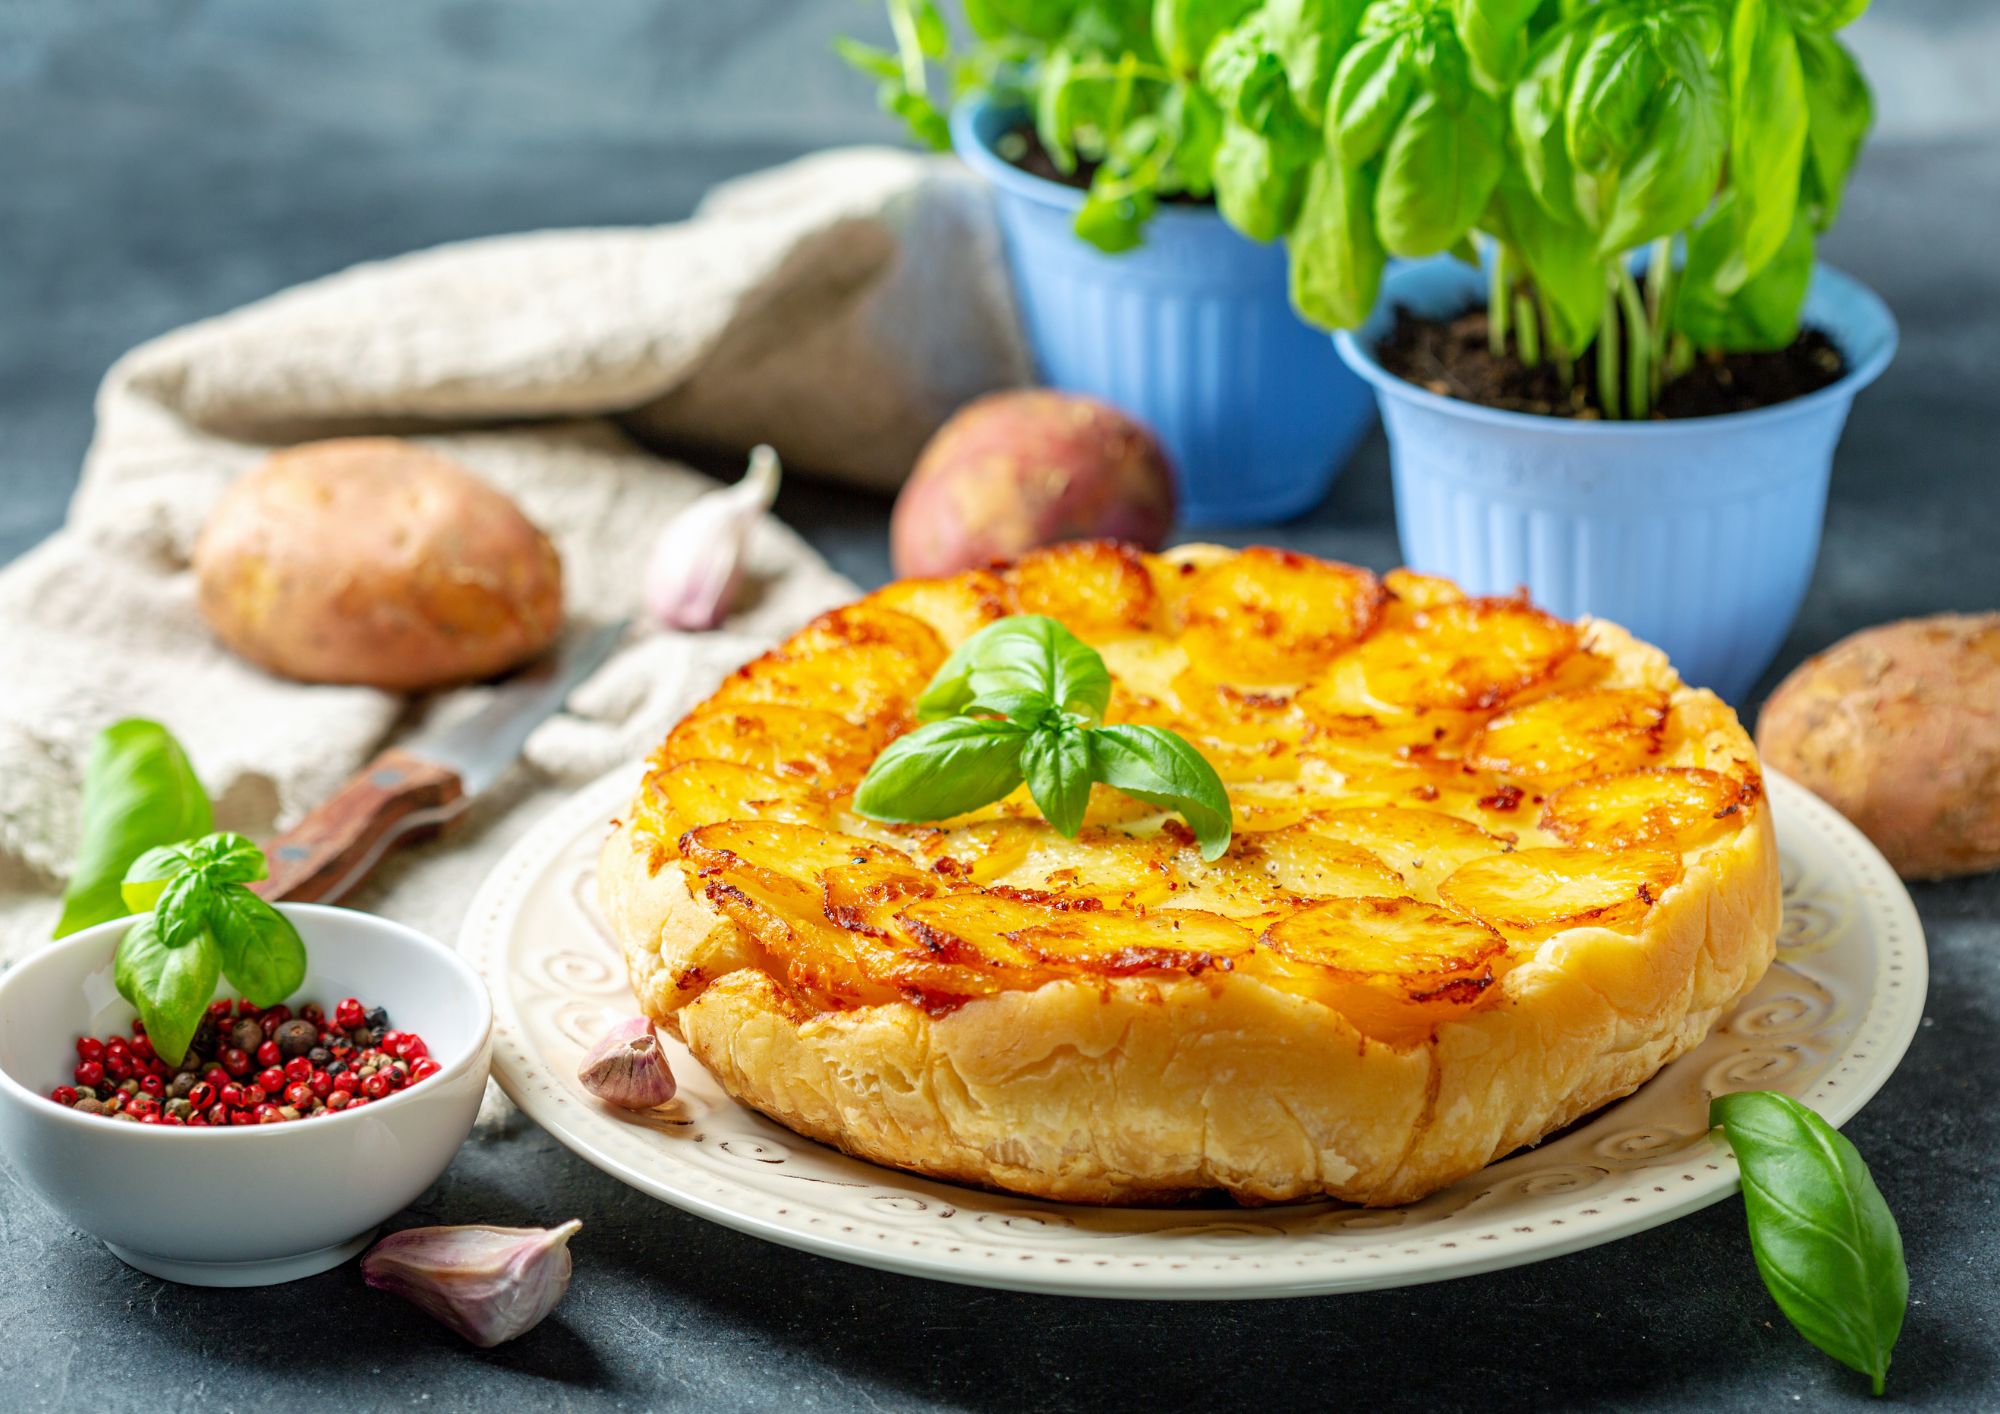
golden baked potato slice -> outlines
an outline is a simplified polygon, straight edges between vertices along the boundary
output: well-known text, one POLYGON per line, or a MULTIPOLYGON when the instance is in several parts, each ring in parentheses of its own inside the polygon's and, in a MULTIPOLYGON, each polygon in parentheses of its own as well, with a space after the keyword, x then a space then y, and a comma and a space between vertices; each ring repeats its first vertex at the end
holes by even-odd
POLYGON ((858 782, 868 769, 881 743, 880 734, 824 710, 767 704, 750 706, 703 709, 675 726, 654 759, 662 767, 700 760, 731 762, 769 775, 802 780, 829 792, 858 782))
POLYGON ((1129 545, 1105 539, 1061 543, 1027 552, 1005 574, 1021 612, 1053 617, 1087 643, 1147 633, 1158 627, 1160 604, 1152 576, 1139 552, 1129 545))
POLYGON ((829 823, 829 809, 810 784, 796 776, 780 777, 737 762, 697 758, 663 768, 648 775, 646 797, 661 801, 677 825, 673 836, 709 824, 742 819, 772 819, 823 827, 829 823))
POLYGON ((1165 901, 1180 885, 1174 870, 1176 842, 1157 835, 1143 837, 1105 826, 1086 825, 1075 840, 1066 839, 1040 818, 1012 818, 978 821, 927 839, 922 848, 938 873, 981 886, 993 885, 1042 892, 1068 900, 1091 899, 1111 906, 1128 907, 1165 901))
POLYGON ((1279 550, 1255 546, 1198 573, 1180 601, 1181 643, 1196 670, 1213 679, 1250 687, 1306 683, 1342 651, 1367 634, 1377 622, 1385 594, 1379 581, 1368 571, 1279 550))
POLYGON ((1184 849, 1176 864, 1187 884, 1187 889, 1176 901, 1177 906, 1205 908, 1229 917, 1256 917, 1298 905, 1302 901, 1331 897, 1396 896, 1406 892, 1401 876, 1377 856, 1360 847, 1323 836, 1306 823, 1278 830, 1239 836, 1225 856, 1205 864, 1194 849, 1184 849))
POLYGON ((1481 598, 1443 603, 1414 615, 1405 626, 1386 628, 1355 648, 1350 659, 1373 699, 1409 707, 1489 711, 1553 674, 1579 648, 1578 628, 1516 598, 1481 598))
POLYGON ((903 614, 927 624, 945 645, 953 647, 996 620, 1019 611, 1009 584, 999 572, 975 569, 952 577, 898 580, 870 594, 867 603, 903 614))
POLYGON ((1564 786, 1550 797, 1542 817, 1542 826, 1571 845, 1618 851, 1644 845, 1660 845, 1680 853, 1697 847, 1744 823, 1747 798, 1741 783, 1707 768, 1653 767, 1580 781, 1564 786))
POLYGON ((1569 928, 1600 927, 1623 931, 1635 926, 1683 874, 1680 858, 1669 850, 1647 847, 1610 853, 1582 848, 1537 848, 1470 862, 1451 874, 1438 889, 1441 903, 1483 922, 1515 941, 1537 941, 1569 928))
POLYGON ((771 703, 830 712, 862 724, 900 721, 947 655, 941 639, 924 621, 864 600, 821 616, 798 634, 730 675, 709 702, 716 707, 771 703))
POLYGON ((1404 566, 1388 571, 1383 577, 1383 584, 1390 597, 1384 608, 1384 624, 1407 623, 1411 615, 1445 604, 1459 602, 1467 598, 1463 590, 1451 580, 1418 572, 1404 566))
POLYGON ((1495 716, 1485 724, 1467 750, 1467 763, 1500 776, 1555 783, 1635 769, 1658 757, 1669 708, 1669 694, 1655 689, 1599 689, 1545 696, 1495 716))
POLYGON ((1409 892, 1420 898, 1435 898, 1440 883, 1469 861, 1506 851, 1508 843, 1465 820, 1435 810, 1387 806, 1332 810, 1315 817, 1314 828, 1324 836, 1364 848, 1399 874, 1409 892))
POLYGON ((1255 943, 1251 932, 1219 916, 1192 910, 1112 910, 1081 903, 1066 907, 1038 899, 991 892, 948 895, 912 904, 898 915, 899 921, 941 958, 959 964, 975 959, 1013 973, 1029 985, 1059 976, 1087 974, 1120 975, 1152 971, 1198 973, 1249 956, 1255 943))
POLYGON ((1280 983, 1312 996, 1344 1014, 1364 1035, 1396 1045, 1424 1040, 1441 1023, 1467 1014, 1483 1001, 1508 953, 1504 939, 1489 926, 1442 908, 1401 897, 1357 897, 1330 900, 1299 911, 1269 927, 1258 942, 1278 959, 1271 966, 1280 983))

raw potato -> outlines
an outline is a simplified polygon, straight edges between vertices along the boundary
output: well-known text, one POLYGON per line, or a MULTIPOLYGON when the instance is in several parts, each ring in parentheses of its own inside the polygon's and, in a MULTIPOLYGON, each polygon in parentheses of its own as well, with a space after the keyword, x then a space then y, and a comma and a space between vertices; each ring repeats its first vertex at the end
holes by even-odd
POLYGON ((363 684, 391 691, 419 691, 489 677, 539 654, 559 631, 564 613, 560 563, 551 542, 506 497, 442 454, 393 438, 353 438, 311 443, 278 452, 227 489, 205 523, 194 550, 200 611, 232 651, 274 672, 309 682, 363 684))
POLYGON ((1157 550, 1172 526, 1176 505, 1170 463, 1150 431, 1117 410, 1093 399, 1046 390, 1021 390, 991 394, 963 407, 931 438, 896 504, 891 527, 892 557, 897 575, 907 578, 949 575, 1017 557, 1035 547, 1071 539, 1110 538, 1157 550))
POLYGON ((1907 620, 1861 631, 1809 660, 1787 677, 1761 711, 1756 740, 1765 762, 1796 779, 1841 811, 1871 839, 1904 878, 1923 879, 1978 873, 2000 866, 2000 612, 1907 620))

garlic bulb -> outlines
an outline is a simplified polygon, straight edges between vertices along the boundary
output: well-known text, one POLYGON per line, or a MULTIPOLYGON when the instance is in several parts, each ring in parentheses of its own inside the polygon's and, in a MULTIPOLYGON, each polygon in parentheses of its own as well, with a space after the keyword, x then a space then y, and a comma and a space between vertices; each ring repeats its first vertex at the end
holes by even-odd
POLYGON ((656 538, 643 579, 646 611, 667 628, 696 631, 713 629, 726 618, 737 594, 748 537, 760 516, 774 505, 781 478, 778 456, 768 445, 753 449, 746 475, 735 485, 704 494, 669 521, 656 538))
POLYGON ((362 1274, 369 1285, 404 1297, 475 1345, 487 1349, 525 1333, 543 1319, 568 1289, 572 1266, 566 1243, 582 1224, 573 1219, 555 1229, 511 1228, 476 1225, 409 1229, 382 1239, 362 1260, 362 1274))
POLYGON ((651 1108, 671 1100, 677 1087, 652 1022, 642 1015, 616 1022, 584 1058, 577 1074, 588 1093, 619 1107, 638 1110, 651 1108))

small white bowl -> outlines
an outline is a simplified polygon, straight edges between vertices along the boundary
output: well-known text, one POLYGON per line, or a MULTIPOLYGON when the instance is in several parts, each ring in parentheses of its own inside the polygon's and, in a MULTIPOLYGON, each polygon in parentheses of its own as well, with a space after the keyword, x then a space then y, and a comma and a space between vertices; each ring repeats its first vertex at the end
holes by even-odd
POLYGON ((362 1250, 383 1221, 406 1206, 444 1171, 476 1119, 490 1065, 492 1010, 483 982, 453 951, 414 930, 364 913, 316 905, 283 905, 307 945, 310 968, 296 998, 329 1007, 348 995, 387 1009, 396 1028, 420 1033, 442 1068, 435 1076, 360 1108, 297 1122, 223 1129, 142 1125, 76 1112, 48 1099, 51 1089, 72 1082, 77 1037, 125 1033, 134 1014, 113 983, 112 954, 130 919, 100 925, 60 940, 0 975, 0 1149, 46 1203, 134 1268, 168 1280, 206 1286, 254 1286, 289 1281, 332 1268, 362 1250))

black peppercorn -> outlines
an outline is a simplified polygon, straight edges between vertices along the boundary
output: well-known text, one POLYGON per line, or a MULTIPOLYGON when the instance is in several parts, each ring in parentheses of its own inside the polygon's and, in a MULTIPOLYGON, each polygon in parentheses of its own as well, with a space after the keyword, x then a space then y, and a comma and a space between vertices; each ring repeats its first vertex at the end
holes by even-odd
POLYGON ((346 1072, 349 1068, 345 1060, 335 1059, 328 1062, 322 1067, 328 1076, 337 1076, 346 1072))
POLYGON ((199 1075, 191 1071, 182 1071, 174 1076, 168 1087, 168 1094, 174 1099, 185 1099, 199 1080, 199 1075))
POLYGON ((374 1032, 369 1028, 364 1026, 353 1030, 350 1034, 350 1040, 354 1046, 365 1048, 372 1046, 376 1038, 374 1032))
POLYGON ((315 1045, 307 1054, 307 1059, 317 1069, 324 1069, 333 1059, 331 1052, 323 1046, 315 1045))
POLYGON ((384 1007, 378 1006, 365 1013, 364 1020, 366 1026, 373 1032, 379 1032, 387 1027, 389 1023, 388 1013, 384 1007))
POLYGON ((263 1030, 259 1022, 251 1017, 243 1017, 236 1021, 230 1032, 229 1042, 232 1047, 253 1055, 264 1040, 263 1030))
POLYGON ((318 1030, 311 1022, 296 1018, 284 1022, 277 1027, 272 1036, 282 1055, 288 1059, 304 1056, 316 1047, 318 1039, 318 1030))

